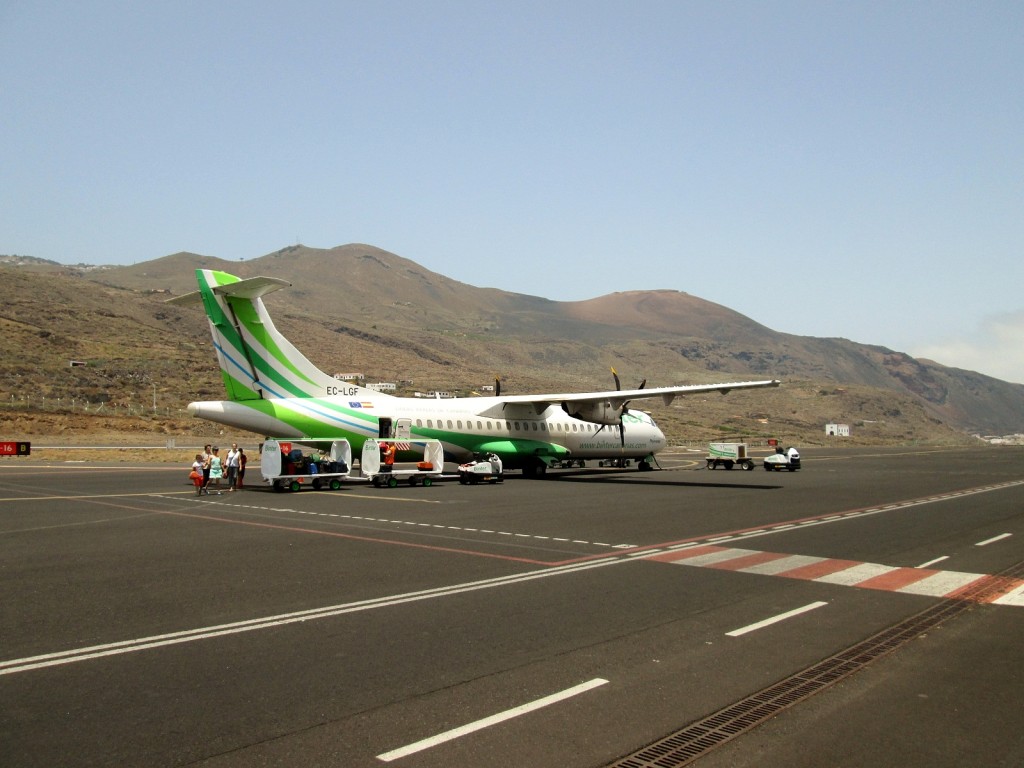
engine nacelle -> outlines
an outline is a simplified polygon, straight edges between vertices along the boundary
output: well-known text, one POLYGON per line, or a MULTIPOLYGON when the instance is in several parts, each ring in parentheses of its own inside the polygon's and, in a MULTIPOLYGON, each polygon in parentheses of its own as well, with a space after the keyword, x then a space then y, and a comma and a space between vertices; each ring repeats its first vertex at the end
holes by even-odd
POLYGON ((589 401, 583 402, 563 401, 560 406, 570 417, 593 423, 605 425, 620 425, 621 413, 621 407, 616 407, 609 401, 589 401))

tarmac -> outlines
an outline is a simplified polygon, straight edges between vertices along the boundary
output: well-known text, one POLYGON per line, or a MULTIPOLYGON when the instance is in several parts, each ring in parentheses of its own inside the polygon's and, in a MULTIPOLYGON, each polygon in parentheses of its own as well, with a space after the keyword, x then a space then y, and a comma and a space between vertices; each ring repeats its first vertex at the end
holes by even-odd
POLYGON ((651 472, 593 468, 553 471, 542 481, 510 474, 501 485, 378 488, 350 483, 337 490, 274 493, 259 482, 259 465, 250 465, 245 489, 196 498, 183 466, 46 463, 15 457, 0 459, 0 747, 5 766, 559 766, 995 766, 1024 765, 1024 716, 1017 702, 1024 675, 1024 449, 980 448, 803 449, 800 472, 707 470, 703 454, 683 451, 658 455, 663 470, 651 472), (642 750, 796 679, 798 691, 776 710, 682 755, 662 746, 658 763, 642 750), (804 686, 823 663, 838 671, 804 686))

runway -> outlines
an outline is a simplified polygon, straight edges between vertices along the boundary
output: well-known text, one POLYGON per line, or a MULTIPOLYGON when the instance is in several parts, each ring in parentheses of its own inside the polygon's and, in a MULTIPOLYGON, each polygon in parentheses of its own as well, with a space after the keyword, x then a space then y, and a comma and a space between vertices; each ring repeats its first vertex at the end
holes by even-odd
POLYGON ((258 468, 249 470, 250 489, 195 498, 184 467, 41 464, 11 457, 0 460, 0 747, 5 766, 559 766, 943 766, 1024 764, 1024 718, 1017 703, 1024 676, 1024 452, 1010 446, 969 449, 804 449, 799 473, 705 469, 702 453, 659 454, 663 470, 646 473, 599 469, 554 471, 543 481, 510 476, 502 485, 378 488, 354 484, 337 491, 275 493, 257 484, 258 468), (797 690, 768 715, 678 755, 659 740, 691 730, 794 679, 797 690), (643 750, 656 742, 661 764, 643 750))

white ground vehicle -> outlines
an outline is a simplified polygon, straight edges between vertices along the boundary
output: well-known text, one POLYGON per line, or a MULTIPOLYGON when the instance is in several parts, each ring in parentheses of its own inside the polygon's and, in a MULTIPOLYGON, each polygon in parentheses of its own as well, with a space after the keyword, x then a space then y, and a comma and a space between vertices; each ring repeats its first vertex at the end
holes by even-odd
POLYGON ((784 451, 779 447, 775 453, 768 456, 764 459, 764 469, 767 471, 778 471, 787 470, 791 472, 799 470, 801 467, 800 455, 796 448, 790 447, 784 451))
POLYGON ((738 466, 747 471, 754 469, 754 462, 748 457, 748 445, 743 443, 712 442, 709 446, 709 454, 706 460, 708 469, 716 469, 721 466, 728 470, 738 466))
POLYGON ((333 490, 340 488, 343 481, 348 479, 351 466, 351 447, 347 439, 329 441, 308 439, 308 441, 267 439, 262 445, 260 451, 261 474, 266 482, 270 483, 276 491, 290 490, 297 491, 305 484, 317 489, 328 487, 333 490), (309 445, 325 446, 325 453, 319 453, 309 445), (303 454, 300 444, 307 448, 308 454, 303 454))
POLYGON ((384 486, 395 487, 403 480, 410 485, 432 486, 433 480, 440 477, 443 470, 444 452, 440 441, 436 440, 417 439, 413 441, 390 439, 368 439, 364 442, 360 461, 359 478, 370 481, 376 487, 384 486), (411 467, 405 462, 395 465, 388 471, 381 461, 381 445, 385 443, 395 443, 400 452, 415 450, 423 450, 422 460, 411 467))
POLYGON ((459 484, 477 484, 481 482, 502 483, 503 477, 502 462, 498 456, 492 453, 459 465, 459 484))

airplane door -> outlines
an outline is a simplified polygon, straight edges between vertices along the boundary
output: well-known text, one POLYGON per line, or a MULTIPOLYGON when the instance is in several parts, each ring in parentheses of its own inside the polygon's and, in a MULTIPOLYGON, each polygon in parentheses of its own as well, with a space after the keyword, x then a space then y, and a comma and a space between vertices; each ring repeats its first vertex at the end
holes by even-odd
POLYGON ((411 419, 407 418, 401 418, 396 421, 394 436, 396 439, 403 440, 409 440, 412 438, 411 431, 411 419))
POLYGON ((392 419, 389 417, 379 417, 379 425, 378 438, 388 438, 392 437, 392 419))

